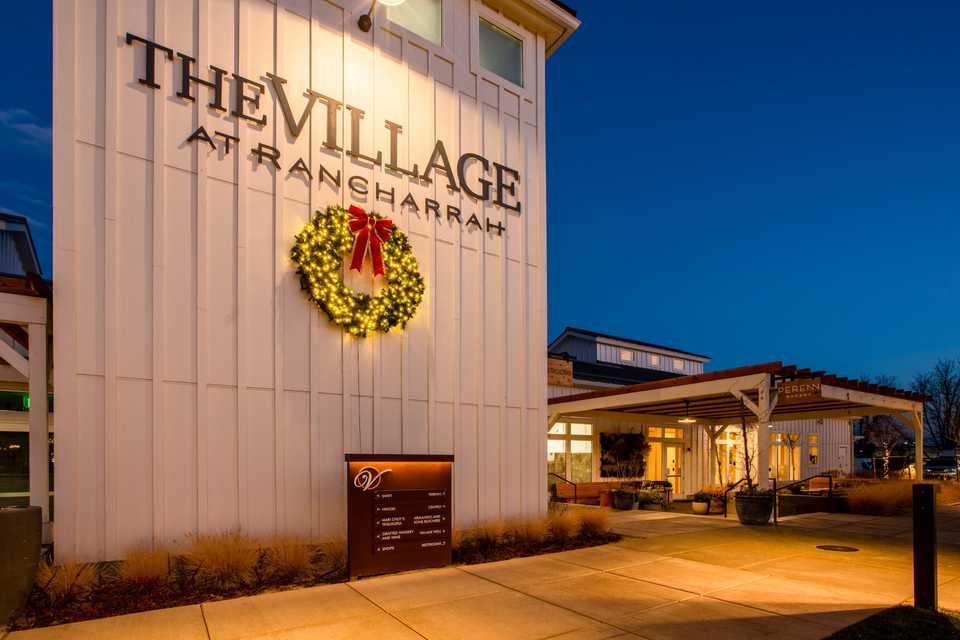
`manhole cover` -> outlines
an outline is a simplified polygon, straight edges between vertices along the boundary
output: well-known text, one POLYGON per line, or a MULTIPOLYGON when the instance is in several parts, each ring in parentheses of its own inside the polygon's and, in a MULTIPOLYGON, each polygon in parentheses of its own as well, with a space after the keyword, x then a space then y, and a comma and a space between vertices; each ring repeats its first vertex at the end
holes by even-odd
POLYGON ((839 545, 819 545, 815 548, 822 550, 838 552, 856 552, 860 550, 854 547, 839 545))

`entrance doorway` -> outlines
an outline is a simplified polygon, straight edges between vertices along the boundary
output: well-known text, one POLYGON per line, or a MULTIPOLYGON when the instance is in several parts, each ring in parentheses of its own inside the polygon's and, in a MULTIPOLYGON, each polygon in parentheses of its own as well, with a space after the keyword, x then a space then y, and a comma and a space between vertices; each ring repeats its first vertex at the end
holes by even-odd
POLYGON ((665 480, 671 483, 674 491, 678 493, 681 489, 684 446, 683 439, 683 430, 678 428, 649 427, 648 434, 650 449, 648 456, 645 476, 647 480, 665 480))

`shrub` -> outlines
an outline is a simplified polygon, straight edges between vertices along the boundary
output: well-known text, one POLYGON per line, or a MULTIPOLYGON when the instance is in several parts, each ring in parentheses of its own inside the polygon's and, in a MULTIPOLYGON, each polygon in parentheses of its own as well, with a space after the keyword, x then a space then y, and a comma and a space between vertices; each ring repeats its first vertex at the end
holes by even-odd
POLYGON ((264 573, 268 580, 275 582, 289 582, 294 581, 310 572, 312 565, 312 548, 302 540, 294 538, 279 537, 272 540, 266 547, 262 558, 264 573))
POLYGON ((605 536, 609 531, 609 519, 608 512, 601 509, 583 511, 580 515, 580 536, 584 538, 599 538, 605 536))
POLYGON ((580 530, 580 520, 572 511, 563 511, 552 514, 547 521, 547 527, 551 537, 556 542, 562 544, 566 544, 578 535, 580 530))
POLYGON ((348 558, 348 554, 346 540, 341 538, 337 538, 321 544, 319 549, 321 558, 322 570, 322 575, 339 575, 346 572, 348 558))
POLYGON ((170 578, 170 553, 163 549, 153 549, 145 548, 131 551, 126 556, 119 568, 119 579, 125 583, 144 584, 158 584, 167 582, 170 578))
POLYGON ((38 568, 36 583, 45 594, 52 605, 58 606, 83 597, 89 593, 93 587, 96 580, 96 571, 94 565, 70 561, 64 563, 60 565, 52 565, 43 561, 38 568))
POLYGON ((943 482, 937 483, 937 503, 945 505, 960 502, 960 484, 956 481, 945 481, 943 482))
POLYGON ((222 588, 247 584, 252 576, 260 555, 257 545, 237 533, 228 533, 219 535, 198 537, 186 555, 197 568, 197 577, 203 580, 209 581, 222 588))
POLYGON ((650 490, 642 490, 637 493, 638 505, 641 507, 646 504, 653 504, 664 505, 666 501, 666 497, 663 492, 650 490))
POLYGON ((503 538, 505 542, 515 544, 521 547, 535 547, 542 545, 548 533, 547 522, 545 518, 533 518, 535 519, 513 521, 505 524, 503 538))
POLYGON ((851 488, 848 492, 848 501, 850 512, 855 514, 891 516, 911 509, 912 503, 912 482, 887 481, 886 482, 866 484, 851 488))

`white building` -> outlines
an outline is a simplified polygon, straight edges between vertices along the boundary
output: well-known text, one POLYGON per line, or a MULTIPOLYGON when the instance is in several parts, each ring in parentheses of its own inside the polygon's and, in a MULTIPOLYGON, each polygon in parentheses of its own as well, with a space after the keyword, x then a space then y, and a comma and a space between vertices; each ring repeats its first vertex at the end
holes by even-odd
MULTIPOLYGON (((740 423, 734 419, 718 433, 715 453, 706 432, 699 424, 683 424, 672 418, 641 424, 616 414, 568 415, 550 426, 548 437, 548 469, 575 482, 603 481, 600 467, 601 433, 642 432, 650 446, 645 475, 647 480, 669 480, 679 496, 689 495, 706 486, 735 482, 743 476, 743 448, 740 423)), ((703 374, 709 357, 668 347, 567 327, 549 346, 552 375, 547 389, 550 399, 560 399, 597 390, 610 390, 703 374), (567 377, 559 373, 565 368, 570 369, 567 377)), ((769 427, 768 476, 783 481, 798 480, 822 473, 848 474, 852 468, 853 437, 851 423, 855 417, 818 417, 773 421, 769 427)), ((695 407, 689 414, 696 418, 696 399, 690 398, 687 407, 695 407)))
MULTIPOLYGON (((546 341, 544 62, 579 25, 572 11, 551 0, 415 0, 390 8, 369 0, 60 0, 54 4, 54 316, 57 408, 55 548, 59 558, 108 559, 136 546, 235 529, 250 535, 336 536, 344 534, 345 452, 455 454, 455 526, 544 512, 546 388, 542 346, 546 341), (425 286, 422 302, 408 325, 359 339, 334 325, 305 295, 290 256, 295 237, 319 209, 354 205, 384 216, 408 237, 425 286)), ((353 292, 377 293, 385 282, 365 260, 362 273, 341 276, 353 292)))

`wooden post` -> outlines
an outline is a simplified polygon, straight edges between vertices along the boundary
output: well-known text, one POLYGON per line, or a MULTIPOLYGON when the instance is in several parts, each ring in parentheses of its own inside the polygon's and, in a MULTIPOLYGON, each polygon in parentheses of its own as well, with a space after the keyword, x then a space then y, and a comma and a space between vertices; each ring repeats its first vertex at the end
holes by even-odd
POLYGON ((915 433, 915 475, 918 482, 924 479, 924 413, 922 406, 915 415, 915 419, 916 425, 914 429, 915 433))
POLYGON ((913 486, 913 548, 914 570, 914 599, 916 608, 937 611, 937 549, 935 511, 935 485, 926 483, 918 483, 913 486))

